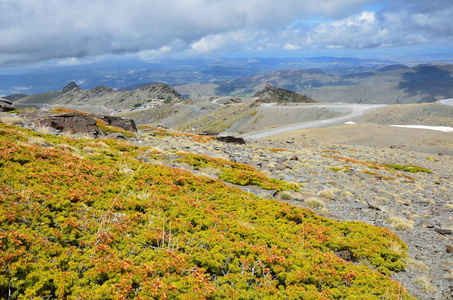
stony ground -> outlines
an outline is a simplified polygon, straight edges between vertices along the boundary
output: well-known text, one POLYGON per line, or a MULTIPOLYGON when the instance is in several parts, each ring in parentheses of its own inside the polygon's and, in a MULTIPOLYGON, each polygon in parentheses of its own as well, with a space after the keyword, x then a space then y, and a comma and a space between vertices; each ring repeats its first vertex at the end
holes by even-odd
MULTIPOLYGON (((162 137, 144 134, 138 142, 143 145, 148 145, 167 154, 179 150, 251 164, 269 176, 289 181, 298 181, 305 186, 297 193, 282 193, 274 196, 282 201, 313 209, 319 214, 338 220, 357 220, 378 226, 384 226, 390 228, 404 240, 409 247, 406 271, 391 275, 400 282, 418 299, 453 299, 453 189, 452 174, 453 156, 410 151, 399 149, 351 145, 339 145, 288 141, 248 140, 246 146, 221 143, 217 141, 203 144, 181 137, 162 137), (432 173, 419 172, 413 173, 384 168, 380 165, 386 163, 404 165, 413 165, 429 169, 432 173)), ((167 161, 158 162, 175 167, 185 168, 203 176, 216 177, 215 170, 208 169, 194 170, 189 166, 175 163, 169 155, 167 161)), ((249 187, 241 188, 264 197, 272 197, 273 191, 266 191, 249 187)), ((368 264, 361 260, 360 264, 368 264)))

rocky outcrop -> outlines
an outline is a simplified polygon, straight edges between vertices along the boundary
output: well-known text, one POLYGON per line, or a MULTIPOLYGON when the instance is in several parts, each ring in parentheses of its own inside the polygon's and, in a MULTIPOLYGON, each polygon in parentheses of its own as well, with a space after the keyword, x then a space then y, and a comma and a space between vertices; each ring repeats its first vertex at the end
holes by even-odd
POLYGON ((313 103, 318 102, 313 99, 308 97, 286 89, 277 88, 271 85, 268 85, 261 91, 258 92, 253 96, 262 99, 266 99, 270 100, 274 102, 296 102, 313 103))
POLYGON ((0 99, 0 112, 6 112, 16 110, 16 108, 12 105, 13 103, 5 99, 1 98, 0 99))
POLYGON ((71 82, 63 88, 61 92, 63 93, 61 94, 64 94, 70 91, 78 91, 82 90, 75 82, 71 82))
POLYGON ((137 132, 137 128, 134 120, 132 119, 125 119, 120 117, 112 116, 105 116, 101 118, 101 119, 105 121, 108 125, 121 128, 125 130, 133 132, 137 132))
POLYGON ((142 92, 149 97, 153 98, 166 99, 164 100, 169 99, 173 100, 175 99, 180 100, 184 100, 184 99, 176 90, 169 86, 165 84, 161 83, 158 84, 154 84, 145 86, 139 89, 138 90, 142 92))
POLYGON ((61 114, 53 115, 47 118, 40 118, 35 120, 35 125, 38 126, 50 127, 63 132, 67 132, 72 134, 77 133, 86 133, 91 134, 97 136, 100 132, 97 126, 97 123, 93 116, 83 114, 75 113, 70 113, 66 114, 61 114))
POLYGON ((92 97, 97 97, 111 93, 115 91, 115 90, 104 85, 102 86, 98 86, 91 89, 87 90, 87 94, 91 95, 89 96, 92 97))
POLYGON ((124 132, 118 133, 114 130, 110 131, 107 133, 100 129, 98 122, 98 118, 104 121, 106 125, 118 127, 131 132, 137 132, 137 128, 134 120, 113 116, 98 116, 86 113, 76 112, 68 112, 62 113, 38 110, 21 110, 20 113, 26 121, 25 127, 33 129, 37 127, 45 127, 52 128, 54 133, 63 132, 72 134, 83 133, 87 133, 95 137, 108 135, 109 138, 118 138, 125 139, 124 132))

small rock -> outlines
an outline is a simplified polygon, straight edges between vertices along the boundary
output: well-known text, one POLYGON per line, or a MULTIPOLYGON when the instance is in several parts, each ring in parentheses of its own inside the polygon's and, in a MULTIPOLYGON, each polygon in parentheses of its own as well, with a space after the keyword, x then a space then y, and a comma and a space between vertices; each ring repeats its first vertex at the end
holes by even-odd
POLYGON ((295 155, 291 157, 290 160, 295 161, 299 160, 298 156, 295 155))
POLYGON ((446 245, 446 252, 449 253, 453 253, 453 245, 446 245))
POLYGON ((287 161, 287 158, 283 157, 280 158, 275 161, 280 164, 281 164, 286 161, 287 161))
POLYGON ((287 140, 286 143, 290 144, 294 144, 294 140, 287 140))
POLYGON ((435 228, 434 230, 438 233, 442 235, 452 234, 452 230, 447 229, 435 228))

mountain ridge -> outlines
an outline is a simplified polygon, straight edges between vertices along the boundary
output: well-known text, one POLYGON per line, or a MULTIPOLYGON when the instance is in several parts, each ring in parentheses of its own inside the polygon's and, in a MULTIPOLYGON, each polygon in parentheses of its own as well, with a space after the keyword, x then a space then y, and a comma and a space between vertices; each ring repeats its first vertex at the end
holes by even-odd
POLYGON ((32 95, 21 98, 13 102, 16 106, 39 105, 79 105, 104 106, 108 109, 118 111, 140 107, 144 107, 148 105, 157 105, 159 101, 176 102, 184 99, 176 90, 165 84, 161 83, 145 86, 132 91, 117 91, 104 85, 95 87, 91 89, 85 90, 79 87, 75 82, 71 82, 60 91, 56 91, 47 93, 32 95))

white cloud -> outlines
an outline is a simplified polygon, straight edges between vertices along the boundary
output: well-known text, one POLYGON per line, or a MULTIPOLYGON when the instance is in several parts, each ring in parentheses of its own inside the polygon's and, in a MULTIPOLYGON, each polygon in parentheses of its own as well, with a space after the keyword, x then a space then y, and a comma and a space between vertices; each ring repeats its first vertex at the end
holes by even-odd
MULTIPOLYGON (((277 29, 299 18, 306 18, 320 14, 328 17, 345 16, 350 10, 359 11, 361 7, 372 0, 344 0, 340 2, 333 0, 324 0, 320 5, 318 0, 282 0, 278 2, 267 0, 168 0, 164 1, 154 0, 149 1, 137 0, 62 0, 56 1, 34 0, 0 0, 0 10, 2 14, 0 21, 0 55, 20 54, 24 56, 23 60, 40 60, 54 58, 81 57, 89 55, 102 55, 110 53, 136 53, 142 51, 156 51, 176 40, 182 41, 189 47, 194 46, 198 49, 215 49, 215 37, 228 35, 237 31, 256 29, 264 30, 277 29)), ((0 63, 5 63, 9 59, 2 59, 0 63)))
POLYGON ((438 44, 453 45, 453 3, 444 7, 441 2, 447 3, 441 0, 433 0, 433 5, 429 6, 419 4, 404 6, 400 0, 400 6, 393 6, 393 10, 385 9, 378 11, 364 11, 358 14, 329 22, 323 22, 299 33, 296 39, 301 46, 336 48, 364 49, 384 47, 393 47, 438 44), (427 11, 418 11, 418 9, 426 9, 427 11))
POLYGON ((288 43, 284 45, 283 49, 286 50, 291 50, 289 51, 295 50, 299 50, 301 47, 300 46, 288 43))
POLYGON ((203 37, 199 40, 194 42, 191 44, 192 54, 196 53, 201 54, 207 54, 215 52, 222 51, 228 48, 235 48, 239 45, 248 45, 244 47, 248 47, 255 42, 256 42, 258 33, 256 31, 241 30, 237 31, 234 31, 221 34, 210 35, 203 37))
POLYGON ((154 59, 162 56, 183 53, 191 55, 230 51, 254 51, 274 49, 291 51, 308 47, 319 48, 344 48, 363 49, 377 47, 436 43, 453 44, 453 5, 451 0, 282 0, 181 0, 61 0, 57 1, 37 0, 0 0, 0 10, 2 14, 0 21, 0 64, 40 61, 51 59, 62 59, 61 64, 76 64, 84 57, 105 57, 111 55, 134 54, 143 59, 154 59), (375 7, 379 11, 363 11, 367 7, 375 7))

